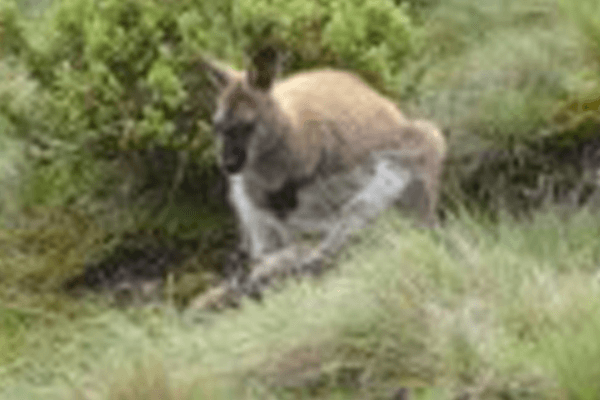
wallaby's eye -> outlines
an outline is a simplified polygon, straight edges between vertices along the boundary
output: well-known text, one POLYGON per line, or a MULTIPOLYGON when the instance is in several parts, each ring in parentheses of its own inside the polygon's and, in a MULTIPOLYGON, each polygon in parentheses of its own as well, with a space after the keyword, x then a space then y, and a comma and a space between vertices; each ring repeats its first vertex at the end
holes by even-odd
POLYGON ((244 122, 239 125, 239 134, 242 136, 246 137, 248 136, 254 131, 255 127, 255 123, 253 122, 244 122))
POLYGON ((230 135, 234 133, 237 134, 245 134, 252 131, 255 124, 256 116, 255 110, 248 105, 242 103, 234 107, 224 108, 217 111, 213 118, 213 129, 217 132, 230 135))

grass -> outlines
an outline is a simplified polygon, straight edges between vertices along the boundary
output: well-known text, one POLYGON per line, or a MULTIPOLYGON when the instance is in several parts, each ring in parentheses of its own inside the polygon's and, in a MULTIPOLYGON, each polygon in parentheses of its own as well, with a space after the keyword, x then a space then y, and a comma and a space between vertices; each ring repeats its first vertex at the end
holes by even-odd
POLYGON ((573 2, 561 1, 562 8, 578 27, 581 33, 581 38, 585 41, 592 53, 592 57, 594 57, 596 62, 600 62, 600 7, 597 2, 590 0, 581 0, 583 1, 573 2))
MULTIPOLYGON (((15 212, 17 207, 17 201, 14 194, 20 173, 19 168, 23 163, 22 147, 17 141, 4 137, 0 135, 0 185, 3 189, 0 193, 0 227, 4 222, 2 217, 15 212)), ((6 127, 0 117, 0 132, 6 127)))
POLYGON ((413 113, 431 118, 451 131, 450 143, 453 156, 488 148, 505 148, 513 141, 517 143, 534 139, 551 132, 553 114, 558 106, 570 96, 576 96, 588 86, 590 78, 584 73, 593 67, 586 55, 587 49, 576 26, 561 12, 557 0, 529 0, 517 2, 462 0, 448 0, 433 8, 423 26, 423 52, 406 71, 401 89, 406 105, 413 113))
POLYGON ((398 217, 386 218, 341 260, 339 269, 316 282, 309 280, 288 284, 284 291, 270 293, 262 304, 249 302, 222 315, 209 315, 190 310, 179 316, 167 307, 121 311, 92 304, 74 320, 65 315, 3 308, 2 343, 21 345, 20 356, 2 360, 0 380, 5 383, 0 398, 64 398, 76 388, 85 392, 85 398, 139 399, 153 380, 169 382, 169 392, 183 391, 173 398, 208 398, 250 398, 361 398, 378 398, 402 385, 421 387, 423 400, 433 392, 441 400, 466 391, 486 399, 591 399, 600 396, 595 364, 600 352, 596 339, 600 329, 600 286, 595 276, 600 262, 600 218, 584 213, 565 220, 546 212, 527 224, 508 220, 493 228, 464 217, 450 221, 438 232, 414 231, 398 217), (208 390, 225 391, 222 397, 204 394, 208 390), (45 328, 35 333, 28 324, 45 328))

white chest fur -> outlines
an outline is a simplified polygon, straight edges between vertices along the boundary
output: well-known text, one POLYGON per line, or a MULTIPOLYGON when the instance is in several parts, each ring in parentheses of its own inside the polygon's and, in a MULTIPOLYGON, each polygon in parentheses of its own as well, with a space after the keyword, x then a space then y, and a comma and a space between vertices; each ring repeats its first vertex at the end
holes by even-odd
POLYGON ((284 246, 289 242, 290 236, 287 229, 281 221, 273 214, 256 206, 254 202, 248 194, 247 183, 243 173, 240 173, 229 176, 229 200, 237 215, 241 237, 241 247, 248 252, 251 259, 258 259, 277 248, 284 246))

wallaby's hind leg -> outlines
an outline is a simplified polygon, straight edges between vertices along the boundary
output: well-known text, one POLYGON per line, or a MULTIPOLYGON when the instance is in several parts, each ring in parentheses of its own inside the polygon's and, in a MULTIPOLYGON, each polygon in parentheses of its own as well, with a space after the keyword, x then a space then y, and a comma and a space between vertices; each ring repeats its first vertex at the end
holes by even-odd
POLYGON ((253 269, 247 282, 244 286, 247 293, 257 295, 275 278, 291 274, 298 275, 310 272, 315 274, 320 273, 327 258, 334 256, 350 238, 364 228, 382 212, 390 207, 401 198, 412 178, 412 172, 403 165, 395 160, 387 158, 382 158, 376 162, 374 175, 371 179, 342 210, 339 222, 332 227, 315 250, 303 254, 287 249, 271 256, 268 264, 261 264, 253 269), (291 255, 302 255, 295 259, 291 255))
POLYGON ((410 170, 392 160, 384 158, 376 163, 374 176, 366 186, 347 204, 342 208, 342 216, 338 224, 334 225, 319 246, 319 252, 324 256, 334 256, 350 238, 364 228, 380 214, 390 207, 402 197, 403 193, 413 178, 410 170))

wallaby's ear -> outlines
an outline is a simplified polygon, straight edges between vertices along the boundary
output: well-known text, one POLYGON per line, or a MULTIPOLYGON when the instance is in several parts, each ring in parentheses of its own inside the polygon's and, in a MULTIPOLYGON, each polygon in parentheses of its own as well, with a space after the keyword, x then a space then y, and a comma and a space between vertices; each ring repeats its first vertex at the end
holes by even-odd
POLYGON ((270 88, 278 73, 279 68, 278 55, 274 47, 270 46, 264 47, 255 54, 252 60, 252 66, 248 72, 247 77, 250 86, 262 90, 267 90, 270 88))
POLYGON ((205 72, 207 76, 210 80, 217 88, 221 89, 225 87, 235 80, 241 79, 243 75, 243 72, 234 69, 219 62, 206 57, 202 57, 200 63, 201 67, 205 72))

